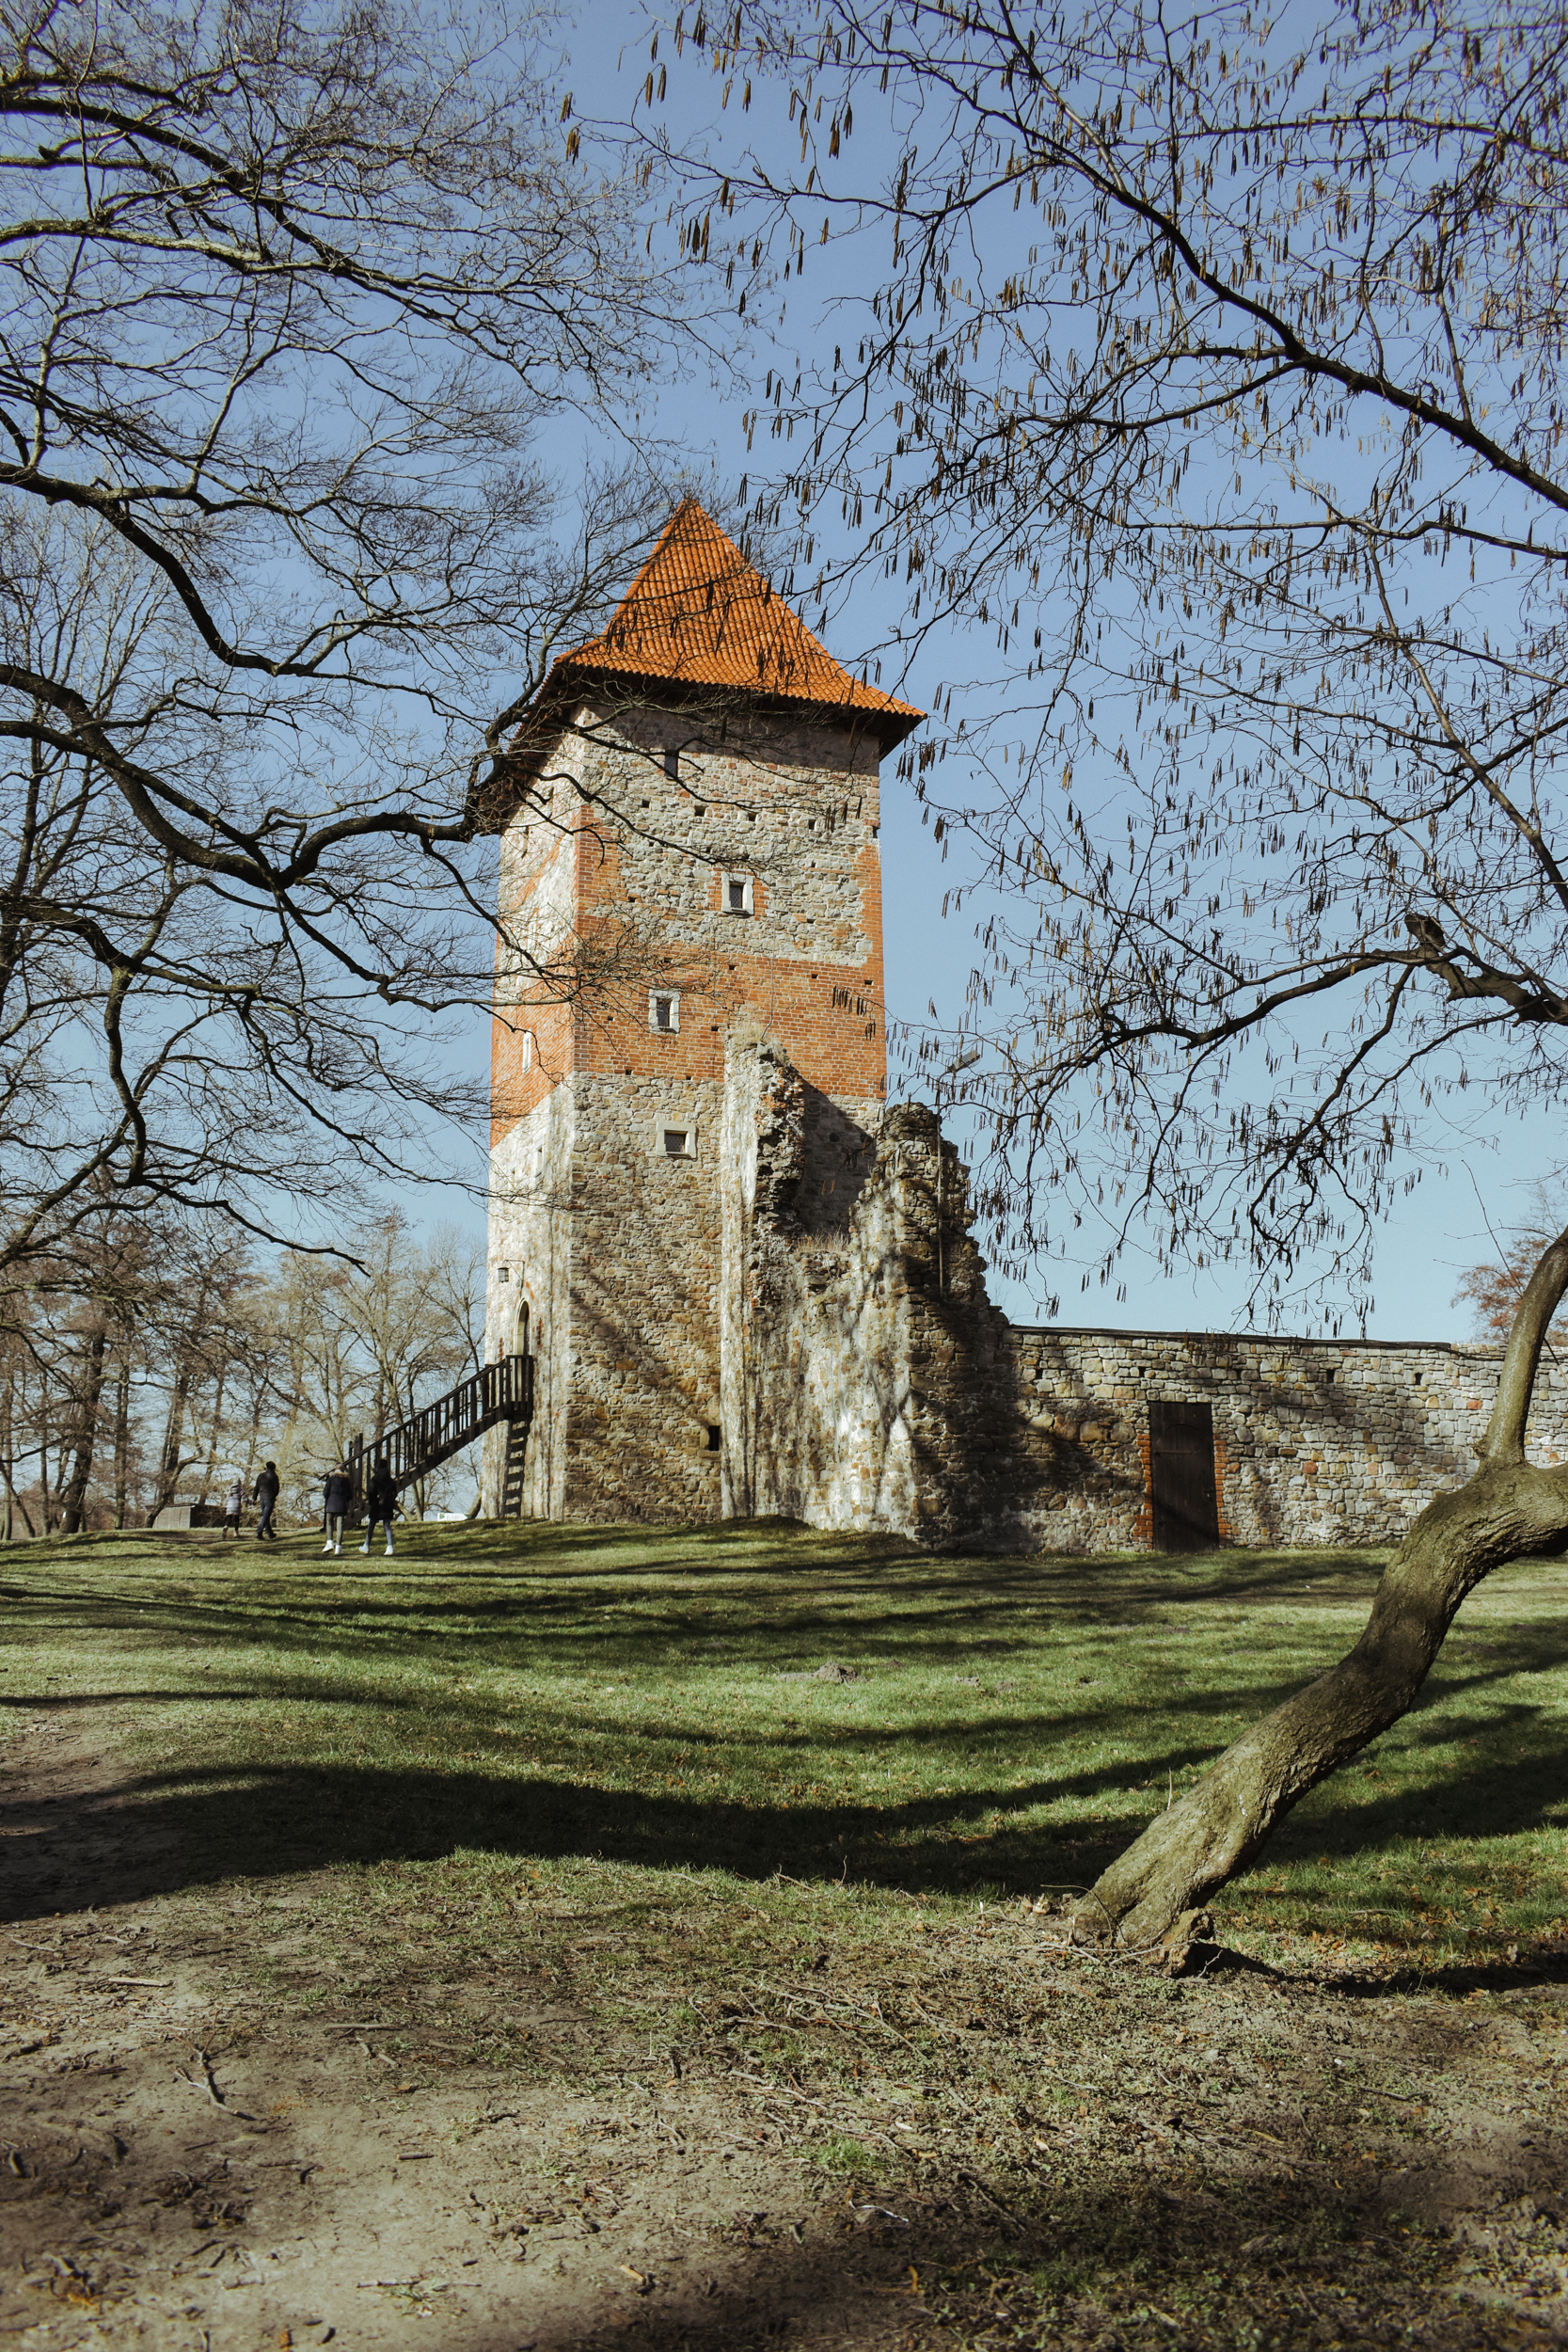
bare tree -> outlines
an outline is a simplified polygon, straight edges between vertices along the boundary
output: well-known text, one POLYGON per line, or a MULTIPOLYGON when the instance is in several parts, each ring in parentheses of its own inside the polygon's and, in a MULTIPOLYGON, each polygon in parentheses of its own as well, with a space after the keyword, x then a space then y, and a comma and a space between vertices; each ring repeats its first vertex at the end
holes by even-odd
MULTIPOLYGON (((97 12, 32 0, 0 28, 0 739, 5 757, 0 887, 0 1265, 48 1253, 103 1194, 214 1212, 270 1232, 418 1158, 428 1115, 473 1107, 431 1043, 431 1016, 487 1000, 492 942, 482 852, 470 847, 469 791, 563 641, 587 633, 665 505, 662 455, 636 439, 635 388, 701 347, 684 275, 644 255, 641 192, 611 153, 590 149, 544 65, 544 16, 437 18, 403 1, 135 1, 97 12), (570 411, 621 454, 562 500, 539 452, 543 429, 570 411)), ((546 997, 581 985, 568 959, 532 975, 546 997)))
MULTIPOLYGON (((480 1252, 445 1226, 423 1243, 394 1212, 345 1239, 346 1262, 325 1268, 316 1258, 286 1252, 275 1279, 250 1288, 238 1319, 244 1333, 233 1358, 232 1389, 257 1384, 243 1445, 249 1466, 263 1450, 275 1455, 295 1511, 309 1516, 323 1472, 345 1455, 353 1436, 368 1430, 377 1437, 477 1366, 483 1332, 483 1262, 480 1252)), ((415 1506, 422 1516, 433 1492, 428 1481, 415 1486, 415 1506)), ((230 1425, 230 1453, 238 1456, 240 1431, 230 1425)))
MULTIPOLYGON (((799 566, 826 607, 878 572, 902 580, 910 612, 875 657, 906 665, 937 633, 974 667, 910 761, 936 830, 962 846, 951 904, 974 903, 982 944, 955 1059, 982 1049, 964 1088, 990 1125, 986 1198, 1014 1264, 1030 1265, 1081 1232, 1104 1280, 1134 1231, 1168 1260, 1251 1263, 1256 1308, 1273 1316, 1318 1279, 1353 1306, 1366 1299, 1373 1232, 1418 1182, 1423 1156, 1560 1090, 1568 1026, 1568 866, 1556 803, 1568 705, 1568 480, 1562 461, 1567 21, 1560 6, 1373 5, 1274 17, 1226 5, 1179 22, 1139 0, 1050 14, 977 0, 831 0, 816 10, 741 8, 702 54, 777 98, 752 151, 688 159, 688 196, 721 265, 771 246, 786 282, 836 230, 867 242, 816 357, 750 416, 790 453, 764 501, 796 525, 799 566)), ((1560 1237, 1525 1287, 1477 1477, 1421 1517, 1387 1571, 1368 1631, 1350 1659, 1242 1741, 1107 1874, 1078 1914, 1081 1932, 1135 1941, 1160 1933, 1253 1854, 1287 1806, 1410 1705, 1464 1593, 1499 1559, 1562 1547, 1563 1477, 1525 1464, 1525 1417, 1539 1349, 1568 1266, 1560 1237)))
MULTIPOLYGON (((378 1440, 389 1425, 412 1415, 424 1402, 480 1367, 483 1360, 483 1257, 476 1244, 465 1244, 451 1227, 439 1228, 427 1246, 417 1242, 402 1216, 388 1215, 360 1242, 356 1253, 361 1270, 343 1286, 343 1311, 356 1342, 363 1371, 361 1392, 369 1406, 368 1433, 378 1440)), ((423 1518, 433 1493, 431 1478, 414 1481, 415 1510, 423 1518)))
MULTIPOLYGON (((10 1533, 74 1533, 158 1512, 179 1500, 202 1503, 236 1475, 248 1489, 264 1455, 279 1459, 296 1509, 309 1515, 321 1472, 368 1423, 379 1434, 481 1363, 483 1346, 483 1253, 448 1226, 423 1240, 397 1212, 345 1235, 328 1257, 293 1250, 268 1266, 225 1219, 209 1214, 135 1217, 111 1199, 93 1225, 79 1217, 68 1250, 32 1260, 25 1283, 14 1273, 0 1296, 0 1477, 10 1533)), ((425 1481, 415 1491, 421 1515, 435 1489, 425 1481)))

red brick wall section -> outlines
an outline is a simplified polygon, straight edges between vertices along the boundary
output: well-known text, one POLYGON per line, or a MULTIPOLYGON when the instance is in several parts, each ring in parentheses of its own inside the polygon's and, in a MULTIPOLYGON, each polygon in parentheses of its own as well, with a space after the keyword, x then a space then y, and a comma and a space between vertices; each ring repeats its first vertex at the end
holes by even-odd
POLYGON ((1230 1510, 1231 1502, 1229 1452, 1225 1436, 1217 1430, 1213 1443, 1215 1486, 1217 1504, 1217 1522, 1220 1543, 1232 1546, 1237 1540, 1230 1510))
POLYGON ((1151 1438, 1147 1426, 1139 1432, 1136 1441, 1137 1454, 1141 1470, 1141 1486, 1143 1504, 1132 1524, 1132 1548, 1153 1549, 1153 1527, 1151 1438))
POLYGON ((709 731, 723 738, 683 755, 678 781, 662 772, 662 744, 702 742, 701 714, 636 709, 618 715, 611 742, 567 739, 548 766, 563 775, 579 771, 596 797, 587 804, 565 785, 547 812, 524 806, 502 838, 500 900, 503 922, 543 957, 571 943, 585 986, 572 1008, 540 1002, 537 982, 509 976, 505 952, 499 955, 492 1091, 493 1145, 571 1072, 722 1083, 724 1035, 742 1009, 760 1016, 812 1086, 832 1096, 879 1097, 887 1086, 876 746, 832 726, 800 727, 765 715, 727 710, 709 731), (651 1029, 647 997, 656 987, 675 987, 682 996, 678 1035, 651 1029), (752 878, 752 913, 730 915, 720 895, 726 872, 752 878))

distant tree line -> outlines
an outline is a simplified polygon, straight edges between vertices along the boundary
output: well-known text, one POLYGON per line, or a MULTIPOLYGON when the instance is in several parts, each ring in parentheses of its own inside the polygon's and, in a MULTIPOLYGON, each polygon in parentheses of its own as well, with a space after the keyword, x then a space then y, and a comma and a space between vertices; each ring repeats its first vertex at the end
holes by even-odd
MULTIPOLYGON (((275 1459, 282 1478, 284 1512, 310 1515, 321 1473, 358 1431, 374 1438, 483 1361, 483 1271, 478 1248, 449 1227, 420 1242, 398 1212, 380 1216, 351 1238, 352 1258, 289 1250, 265 1256, 214 1216, 183 1220, 133 1214, 114 1200, 0 1295, 0 1538, 141 1525, 172 1502, 216 1502, 238 1475, 248 1496, 261 1462, 275 1459)), ((465 1477, 462 1462, 416 1486, 407 1502, 421 1514, 465 1477)))

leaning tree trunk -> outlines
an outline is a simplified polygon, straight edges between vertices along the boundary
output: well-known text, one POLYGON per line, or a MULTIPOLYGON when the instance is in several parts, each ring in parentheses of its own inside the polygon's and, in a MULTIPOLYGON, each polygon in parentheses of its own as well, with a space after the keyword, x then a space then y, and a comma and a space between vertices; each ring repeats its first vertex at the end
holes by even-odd
POLYGON ((1541 1258, 1515 1316, 1477 1470, 1461 1489, 1438 1497, 1419 1517, 1384 1571, 1366 1629, 1353 1650, 1334 1667, 1245 1732, 1179 1803, 1162 1816, 1116 1861, 1076 1906, 1072 1934, 1082 1943, 1150 1947, 1256 1857, 1283 1816, 1313 1788, 1402 1716, 1415 1701, 1463 1599, 1493 1568, 1513 1558, 1559 1554, 1568 1548, 1568 1465, 1549 1471, 1526 1462, 1524 1436, 1540 1353, 1551 1318, 1568 1285, 1568 1234, 1565 1230, 1541 1258))

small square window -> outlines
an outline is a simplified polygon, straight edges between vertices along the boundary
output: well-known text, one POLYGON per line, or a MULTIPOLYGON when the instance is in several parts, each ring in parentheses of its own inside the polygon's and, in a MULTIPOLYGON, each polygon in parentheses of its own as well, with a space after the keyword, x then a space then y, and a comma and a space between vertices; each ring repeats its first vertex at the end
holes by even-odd
POLYGON ((680 1026, 680 999, 678 991, 651 991, 649 996, 649 1026, 655 1033, 678 1034, 680 1026))
POLYGON ((510 1281, 511 1269, 508 1263, 500 1263, 497 1269, 499 1282, 505 1284, 510 1281))
POLYGON ((655 1120, 650 1138, 654 1156, 669 1161, 694 1160, 697 1154, 697 1128, 694 1120, 677 1114, 664 1116, 655 1120))
POLYGON ((663 755, 664 772, 670 780, 680 781, 680 753, 678 749, 666 749, 663 755))
POLYGON ((754 903, 752 878, 749 875, 723 873, 721 877, 721 909, 727 914, 745 916, 752 915, 754 903))
POLYGON ((719 1425, 706 1425, 706 1450, 710 1453, 718 1453, 721 1449, 721 1429, 719 1425))
POLYGON ((663 1132, 664 1152, 667 1157, 677 1158, 687 1156, 689 1133, 686 1129, 667 1128, 663 1132))

